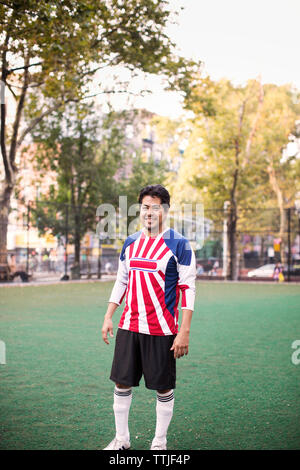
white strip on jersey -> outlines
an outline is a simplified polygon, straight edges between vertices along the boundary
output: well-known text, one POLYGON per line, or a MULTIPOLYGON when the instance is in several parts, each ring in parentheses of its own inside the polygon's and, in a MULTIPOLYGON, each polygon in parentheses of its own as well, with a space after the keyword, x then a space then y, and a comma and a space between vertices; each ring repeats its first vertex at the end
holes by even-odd
POLYGON ((128 288, 128 300, 127 304, 129 308, 125 315, 124 322, 122 328, 127 329, 129 329, 130 325, 131 311, 132 291, 132 284, 133 276, 131 271, 130 279, 129 280, 127 290, 128 288))
POLYGON ((147 275, 145 278, 147 286, 147 287, 157 315, 159 318, 159 323, 161 327, 164 334, 167 335, 173 334, 172 333, 164 317, 164 316, 159 300, 158 300, 155 292, 150 280, 147 275))

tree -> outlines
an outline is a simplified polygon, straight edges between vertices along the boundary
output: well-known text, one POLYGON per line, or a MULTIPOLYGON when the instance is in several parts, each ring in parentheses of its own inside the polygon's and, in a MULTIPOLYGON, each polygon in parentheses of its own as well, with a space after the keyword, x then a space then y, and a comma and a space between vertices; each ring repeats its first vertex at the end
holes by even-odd
MULTIPOLYGON (((57 109, 63 110, 67 103, 81 101, 87 94, 89 81, 95 72, 105 67, 126 66, 133 72, 137 69, 149 73, 162 73, 168 75, 171 88, 181 87, 186 90, 192 68, 194 64, 174 55, 172 43, 165 33, 165 27, 171 16, 167 1, 145 0, 100 0, 96 1, 78 0, 72 2, 68 0, 8 0, 0 4, 1 74, 1 86, 10 91, 15 101, 15 112, 12 118, 11 129, 7 114, 7 103, 1 101, 1 111, 0 142, 4 173, 0 194, 0 263, 6 263, 6 250, 7 228, 11 197, 15 186, 17 171, 16 155, 26 136, 30 135, 35 126, 57 109), (26 104, 30 103, 31 121, 23 126, 22 116, 26 104)), ((113 88, 101 91, 117 91, 113 88)))
POLYGON ((233 280, 237 279, 238 272, 237 261, 237 227, 239 198, 246 180, 242 175, 243 171, 243 158, 245 158, 247 142, 249 141, 254 130, 253 117, 258 113, 257 84, 250 84, 247 88, 233 86, 229 81, 225 80, 215 83, 208 79, 200 81, 200 82, 191 101, 190 106, 196 114, 196 119, 203 130, 204 159, 209 160, 206 167, 207 171, 196 177, 198 185, 204 183, 209 193, 214 195, 215 199, 221 196, 224 201, 228 200, 230 204, 228 210, 228 243, 230 256, 229 261, 229 278, 233 280), (205 184, 205 173, 209 179, 209 185, 205 184))
MULTIPOLYGON (((208 77, 198 79, 186 103, 187 108, 194 112, 194 119, 190 122, 191 130, 189 145, 186 151, 186 157, 190 169, 197 172, 190 185, 198 188, 206 208, 212 205, 221 210, 225 201, 229 201, 228 214, 228 241, 230 257, 229 270, 229 279, 237 279, 238 274, 237 265, 238 258, 237 229, 238 220, 243 208, 250 202, 252 206, 266 206, 272 198, 268 181, 268 176, 273 190, 277 192, 277 200, 282 208, 279 188, 275 188, 275 160, 277 165, 277 171, 284 168, 282 161, 282 152, 289 142, 289 138, 293 132, 297 118, 297 106, 299 106, 290 87, 264 86, 257 80, 251 80, 244 86, 235 86, 227 80, 213 81, 208 77)), ((295 177, 300 165, 295 164, 293 168, 289 165, 290 175, 286 170, 282 181, 282 189, 290 187, 289 175, 295 177)), ((286 203, 293 198, 294 189, 290 189, 291 197, 286 199, 286 203)))
POLYGON ((133 159, 132 173, 128 181, 126 181, 124 189, 124 194, 126 194, 128 198, 128 205, 136 203, 138 198, 139 191, 144 187, 148 185, 155 184, 163 184, 165 180, 168 170, 166 162, 162 161, 160 162, 156 162, 153 157, 150 157, 148 161, 143 160, 142 156, 138 156, 133 159))
POLYGON ((43 194, 33 210, 38 228, 41 232, 50 231, 53 235, 64 234, 65 228, 65 212, 68 205, 68 222, 70 239, 74 241, 75 253, 75 265, 79 266, 80 262, 81 241, 87 230, 95 230, 95 216, 97 207, 103 202, 117 203, 119 192, 119 186, 115 174, 127 157, 127 149, 125 145, 125 119, 122 113, 111 111, 101 118, 91 105, 76 104, 68 106, 64 113, 57 112, 45 119, 36 126, 33 132, 34 143, 37 144, 36 156, 42 177, 50 169, 55 171, 57 175, 57 185, 50 188, 50 194, 43 194))
MULTIPOLYGON (((157 184, 164 184, 168 173, 168 168, 165 161, 156 162, 152 155, 147 161, 139 154, 137 148, 137 156, 132 161, 132 168, 130 177, 120 187, 121 193, 127 196, 127 206, 129 209, 132 205, 133 213, 129 215, 127 221, 128 229, 137 217, 137 215, 134 210, 134 205, 138 205, 138 196, 141 189, 148 185, 157 184)), ((136 230, 133 226, 131 230, 136 230)))
POLYGON ((288 154, 287 147, 290 142, 298 136, 299 128, 297 131, 297 122, 300 116, 300 108, 299 93, 289 85, 278 86, 269 84, 264 86, 264 97, 260 123, 258 123, 260 130, 255 139, 256 151, 259 156, 260 164, 266 180, 268 177, 271 193, 270 198, 275 199, 275 203, 279 211, 279 227, 278 236, 282 242, 280 247, 282 263, 286 261, 285 252, 287 224, 286 215, 286 209, 294 205, 295 197, 300 188, 300 161, 297 154, 297 150, 288 154))

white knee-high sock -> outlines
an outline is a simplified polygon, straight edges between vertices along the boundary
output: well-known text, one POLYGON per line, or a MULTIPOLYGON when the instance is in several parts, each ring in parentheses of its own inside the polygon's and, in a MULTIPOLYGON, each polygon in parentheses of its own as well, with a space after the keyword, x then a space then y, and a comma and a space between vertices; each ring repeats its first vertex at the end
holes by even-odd
POLYGON ((114 392, 114 401, 113 408, 115 417, 116 437, 119 440, 126 440, 126 441, 130 439, 130 435, 128 425, 128 417, 132 399, 132 392, 131 388, 125 389, 120 389, 117 387, 115 387, 114 392))
POLYGON ((171 421, 173 415, 174 399, 174 394, 172 389, 168 393, 162 394, 157 392, 156 411, 156 428, 154 440, 161 442, 166 443, 166 438, 169 425, 171 421))

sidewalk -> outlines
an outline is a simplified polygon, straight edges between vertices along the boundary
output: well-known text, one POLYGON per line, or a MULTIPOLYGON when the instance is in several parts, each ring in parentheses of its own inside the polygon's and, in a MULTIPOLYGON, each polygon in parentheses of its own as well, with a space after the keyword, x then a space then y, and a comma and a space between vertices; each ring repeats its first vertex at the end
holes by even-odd
POLYGON ((101 282, 114 281, 116 278, 116 274, 112 274, 110 275, 106 274, 102 274, 101 279, 94 277, 90 279, 83 278, 83 279, 74 280, 70 279, 66 281, 62 281, 61 278, 64 275, 60 273, 39 273, 34 275, 34 277, 31 281, 27 282, 22 282, 20 279, 9 282, 1 282, 0 287, 15 287, 19 286, 23 287, 28 286, 34 286, 55 284, 81 283, 97 282, 101 282))

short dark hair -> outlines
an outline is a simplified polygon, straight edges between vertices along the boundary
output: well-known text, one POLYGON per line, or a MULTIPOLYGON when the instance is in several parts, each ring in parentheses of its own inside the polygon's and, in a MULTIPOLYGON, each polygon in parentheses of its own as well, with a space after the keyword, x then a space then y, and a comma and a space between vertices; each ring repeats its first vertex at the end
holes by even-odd
POLYGON ((145 187, 140 191, 139 198, 138 202, 141 204, 144 197, 150 195, 148 196, 155 197, 159 197, 161 201, 161 204, 165 204, 169 206, 170 208, 170 195, 166 188, 159 184, 155 184, 157 185, 149 185, 145 187))

